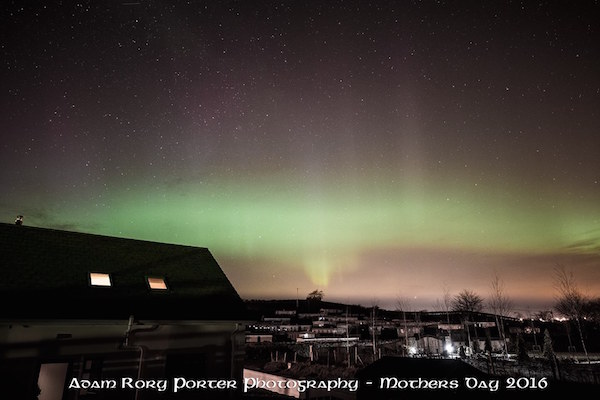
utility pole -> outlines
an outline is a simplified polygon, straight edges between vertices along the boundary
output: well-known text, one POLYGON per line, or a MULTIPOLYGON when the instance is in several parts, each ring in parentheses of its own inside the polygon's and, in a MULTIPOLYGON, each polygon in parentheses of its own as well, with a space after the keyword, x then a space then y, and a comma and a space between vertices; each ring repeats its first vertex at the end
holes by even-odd
POLYGON ((350 361, 349 342, 349 334, 348 315, 348 305, 346 305, 346 341, 347 359, 348 367, 350 367, 351 359, 350 361))
POLYGON ((375 305, 373 305, 372 318, 372 342, 373 348, 374 362, 375 360, 377 355, 376 344, 376 338, 375 319, 375 305))

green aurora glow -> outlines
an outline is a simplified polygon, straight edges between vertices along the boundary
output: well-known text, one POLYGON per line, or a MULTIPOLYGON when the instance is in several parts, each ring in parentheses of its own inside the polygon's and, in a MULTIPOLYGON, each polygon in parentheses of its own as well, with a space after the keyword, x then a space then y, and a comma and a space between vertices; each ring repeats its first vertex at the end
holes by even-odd
MULTIPOLYGON (((54 210, 53 215, 64 215, 63 224, 80 226, 89 232, 154 241, 208 247, 218 260, 233 260, 245 274, 220 262, 241 294, 259 295, 249 274, 269 277, 285 265, 287 276, 295 277, 288 283, 278 285, 275 294, 293 296, 298 282, 302 282, 304 292, 314 286, 339 295, 348 288, 330 287, 333 276, 368 274, 370 266, 365 254, 393 249, 398 252, 419 250, 425 253, 435 251, 463 253, 541 256, 549 254, 574 253, 568 249, 577 243, 598 243, 600 215, 596 199, 572 202, 573 194, 566 194, 561 198, 534 188, 528 192, 504 184, 501 192, 496 185, 451 185, 444 182, 397 180, 375 183, 375 179, 324 182, 317 186, 298 183, 299 179, 269 177, 239 182, 224 179, 220 182, 195 184, 191 181, 176 188, 153 186, 124 189, 102 199, 102 205, 92 204, 97 198, 79 203, 77 208, 54 210)), ((580 254, 597 258, 597 249, 590 245, 574 250, 580 254)), ((400 273, 406 266, 391 257, 391 268, 400 273)), ((482 265, 462 265, 467 270, 478 270, 482 265)), ((383 276, 380 286, 387 289, 390 282, 383 276)), ((440 272, 447 262, 440 260, 440 272)), ((590 268, 587 262, 583 272, 590 268)))
POLYGON ((6 223, 23 213, 27 225, 209 248, 242 298, 294 298, 322 288, 328 301, 372 303, 393 308, 398 297, 411 298, 412 306, 431 309, 446 287, 452 295, 468 287, 486 298, 493 274, 499 275, 518 307, 551 307, 555 296, 552 269, 559 263, 572 270, 584 294, 600 296, 600 24, 595 2, 477 2, 347 2, 329 1, 251 4, 247 2, 86 2, 79 4, 6 4, 2 49, 5 61, 2 81, 1 212, 6 223))

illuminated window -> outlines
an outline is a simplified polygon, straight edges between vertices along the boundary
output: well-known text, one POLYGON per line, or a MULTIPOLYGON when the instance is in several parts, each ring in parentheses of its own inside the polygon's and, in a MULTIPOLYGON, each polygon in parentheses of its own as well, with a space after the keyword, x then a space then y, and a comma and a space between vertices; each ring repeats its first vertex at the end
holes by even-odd
POLYGON ((89 276, 90 280, 90 284, 93 286, 100 286, 109 287, 112 285, 111 282, 110 275, 105 273, 90 273, 89 276))
POLYGON ((165 280, 162 278, 158 278, 148 277, 147 279, 150 289, 161 290, 166 290, 167 286, 165 280))

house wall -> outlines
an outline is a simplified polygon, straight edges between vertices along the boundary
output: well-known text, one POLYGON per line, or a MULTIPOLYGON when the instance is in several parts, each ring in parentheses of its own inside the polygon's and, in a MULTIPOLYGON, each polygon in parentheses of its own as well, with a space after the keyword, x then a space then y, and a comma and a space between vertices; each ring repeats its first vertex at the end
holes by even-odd
POLYGON ((38 396, 38 400, 61 400, 63 395, 65 383, 69 365, 68 363, 45 363, 40 365, 40 370, 37 383, 41 391, 40 395, 38 396))
POLYGON ((273 335, 263 334, 250 334, 245 337, 246 343, 256 343, 273 342, 273 335))
MULTIPOLYGON (((95 380, 111 379, 119 380, 124 377, 159 380, 180 377, 192 379, 230 379, 241 380, 243 375, 245 336, 244 325, 233 322, 155 323, 133 324, 126 342, 127 323, 96 323, 85 324, 37 324, 0 325, 0 371, 11 371, 15 390, 30 397, 35 392, 41 364, 58 363, 68 364, 63 400, 96 399, 127 399, 150 400, 156 398, 165 398, 164 394, 152 389, 137 390, 83 390, 69 387, 74 377, 78 383, 82 379, 95 380)), ((192 398, 230 398, 231 391, 212 391, 205 393, 196 389, 177 393, 177 399, 192 398)), ((53 387, 56 391, 56 386, 49 382, 47 388, 53 387)))
POLYGON ((419 338, 418 345, 421 350, 427 354, 441 354, 443 351, 443 341, 437 338, 427 336, 420 339, 419 338))

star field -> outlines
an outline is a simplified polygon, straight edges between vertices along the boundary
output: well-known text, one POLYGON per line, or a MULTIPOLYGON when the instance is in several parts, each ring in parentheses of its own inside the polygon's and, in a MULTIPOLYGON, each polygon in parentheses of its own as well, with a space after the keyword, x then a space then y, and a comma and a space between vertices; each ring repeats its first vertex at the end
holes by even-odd
POLYGON ((6 223, 21 213, 29 225, 208 247, 243 298, 288 298, 322 288, 327 299, 393 306, 398 296, 413 298, 414 307, 430 308, 446 286, 455 294, 466 287, 487 296, 493 274, 498 274, 520 307, 549 307, 554 298, 551 270, 559 262, 572 269, 586 295, 600 295, 600 47, 599 5, 593 1, 568 2, 388 1, 356 2, 342 0, 322 2, 187 1, 87 2, 38 5, 9 2, 2 17, 2 133, 0 183, 3 188, 0 210, 6 223))

